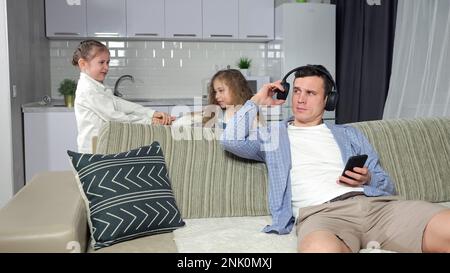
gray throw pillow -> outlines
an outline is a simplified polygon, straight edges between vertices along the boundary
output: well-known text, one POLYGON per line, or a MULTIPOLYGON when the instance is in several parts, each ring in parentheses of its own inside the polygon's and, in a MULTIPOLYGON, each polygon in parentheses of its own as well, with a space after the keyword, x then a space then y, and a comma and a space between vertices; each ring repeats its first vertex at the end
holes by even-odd
POLYGON ((71 151, 67 151, 75 171, 80 188, 88 210, 88 220, 91 233, 91 242, 94 250, 120 242, 143 236, 152 235, 172 231, 177 228, 185 225, 175 201, 170 182, 162 150, 158 142, 154 142, 150 145, 142 147, 122 153, 105 155, 99 154, 84 154, 71 151))

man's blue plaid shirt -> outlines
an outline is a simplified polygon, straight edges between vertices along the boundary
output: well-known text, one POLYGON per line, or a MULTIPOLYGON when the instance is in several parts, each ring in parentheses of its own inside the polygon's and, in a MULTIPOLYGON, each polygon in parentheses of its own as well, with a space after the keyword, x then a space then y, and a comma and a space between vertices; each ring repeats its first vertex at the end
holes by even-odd
MULTIPOLYGON (((291 204, 291 184, 290 177, 291 161, 290 144, 287 131, 288 124, 293 118, 280 122, 273 123, 265 127, 253 128, 254 122, 258 112, 258 106, 251 101, 247 101, 243 107, 238 111, 228 123, 221 137, 221 143, 226 150, 244 158, 265 162, 268 170, 269 182, 269 206, 272 217, 272 224, 265 227, 263 231, 268 233, 287 234, 293 229, 294 221, 291 204)), ((361 154, 368 154, 368 159, 366 163, 371 173, 371 181, 363 186, 365 195, 370 196, 393 195, 395 191, 394 185, 389 176, 380 166, 378 156, 372 146, 361 132, 355 128, 347 125, 327 125, 331 131, 341 151, 343 163, 347 161, 350 156, 361 154)))

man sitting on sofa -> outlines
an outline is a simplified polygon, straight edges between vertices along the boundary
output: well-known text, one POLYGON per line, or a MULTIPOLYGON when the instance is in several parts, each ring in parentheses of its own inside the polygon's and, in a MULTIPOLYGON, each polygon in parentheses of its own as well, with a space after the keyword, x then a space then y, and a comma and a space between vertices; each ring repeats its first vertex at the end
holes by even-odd
POLYGON ((259 106, 282 105, 285 101, 272 98, 275 93, 284 88, 279 81, 266 85, 243 106, 233 117, 223 133, 221 140, 224 149, 241 157, 265 162, 268 168, 269 182, 269 205, 272 216, 272 224, 263 228, 266 233, 285 234, 291 232, 295 221, 298 240, 298 252, 358 252, 361 248, 378 246, 385 250, 401 252, 450 252, 450 210, 442 206, 422 201, 407 201, 395 196, 394 186, 389 176, 380 166, 378 156, 364 135, 353 127, 346 125, 329 125, 323 123, 324 110, 334 110, 338 94, 332 77, 325 67, 318 65, 307 65, 296 69, 292 99, 292 109, 294 116, 289 119, 265 128, 252 129, 249 126, 257 115, 259 106), (348 177, 341 176, 344 164, 350 157, 359 154, 367 154, 368 158, 364 167, 345 172, 348 177))

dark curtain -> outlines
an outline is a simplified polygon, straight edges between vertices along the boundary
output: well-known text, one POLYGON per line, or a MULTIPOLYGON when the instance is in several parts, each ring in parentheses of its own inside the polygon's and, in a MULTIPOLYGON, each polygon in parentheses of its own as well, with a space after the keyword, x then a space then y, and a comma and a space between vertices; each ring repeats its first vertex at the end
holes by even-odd
POLYGON ((391 72, 396 19, 397 7, 397 0, 335 0, 336 10, 336 78, 339 95, 339 101, 336 111, 336 123, 340 124, 361 121, 382 119, 384 106, 388 91, 391 72))

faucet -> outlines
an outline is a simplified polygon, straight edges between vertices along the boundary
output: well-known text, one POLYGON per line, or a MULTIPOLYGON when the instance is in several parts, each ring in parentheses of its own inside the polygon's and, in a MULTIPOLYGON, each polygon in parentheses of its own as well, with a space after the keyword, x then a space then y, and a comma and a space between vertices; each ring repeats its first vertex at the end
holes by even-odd
POLYGON ((122 75, 116 80, 114 88, 114 92, 113 94, 118 97, 122 97, 124 95, 118 91, 118 87, 121 81, 125 79, 129 79, 130 80, 134 83, 134 77, 131 75, 122 75))

